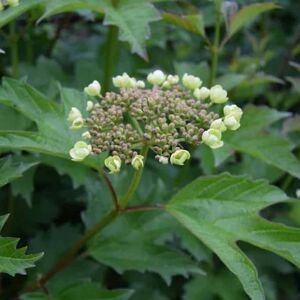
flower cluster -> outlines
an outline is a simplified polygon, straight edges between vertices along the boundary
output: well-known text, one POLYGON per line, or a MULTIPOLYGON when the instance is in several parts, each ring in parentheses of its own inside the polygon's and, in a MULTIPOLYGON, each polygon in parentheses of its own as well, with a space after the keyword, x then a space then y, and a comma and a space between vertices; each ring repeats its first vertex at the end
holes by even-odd
POLYGON ((0 11, 4 10, 5 6, 15 7, 19 5, 19 0, 0 0, 0 11))
POLYGON ((89 144, 83 141, 78 141, 70 152, 71 158, 75 161, 81 161, 90 154, 99 154, 108 151, 111 155, 105 161, 105 166, 113 173, 119 173, 122 163, 130 164, 137 170, 144 166, 144 158, 141 154, 141 149, 148 146, 155 154, 156 160, 163 164, 183 165, 190 157, 190 153, 183 148, 188 144, 197 145, 204 143, 213 149, 223 146, 222 133, 227 130, 237 130, 240 126, 240 122, 243 112, 237 105, 224 105, 222 117, 214 111, 213 104, 222 104, 228 101, 227 91, 223 89, 221 85, 216 85, 211 88, 201 87, 202 83, 201 79, 192 75, 184 74, 180 81, 179 75, 167 75, 157 69, 146 77, 150 87, 146 87, 146 83, 141 80, 137 80, 124 73, 112 79, 113 85, 117 88, 117 92, 107 92, 102 96, 100 83, 96 80, 84 89, 87 96, 99 98, 98 102, 89 100, 86 107, 89 117, 84 119, 81 112, 75 107, 71 109, 68 119, 71 129, 75 130, 87 128, 82 134, 82 138, 89 140, 89 144))

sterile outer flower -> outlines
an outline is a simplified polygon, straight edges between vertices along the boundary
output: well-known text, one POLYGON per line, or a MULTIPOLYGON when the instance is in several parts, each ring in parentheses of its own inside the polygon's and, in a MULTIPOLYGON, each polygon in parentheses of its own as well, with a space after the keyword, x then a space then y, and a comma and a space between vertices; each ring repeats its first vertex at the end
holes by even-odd
POLYGON ((237 130, 240 126, 240 124, 239 119, 238 121, 234 115, 227 115, 229 116, 225 116, 224 121, 224 123, 229 130, 237 130))
POLYGON ((234 105, 225 105, 223 110, 224 112, 225 117, 228 116, 234 116, 238 122, 241 118, 243 113, 242 109, 237 106, 238 105, 232 104, 234 105))
POLYGON ((222 132, 226 131, 226 127, 222 119, 220 118, 215 120, 211 123, 210 128, 218 130, 222 132))
POLYGON ((19 0, 7 0, 7 4, 12 7, 17 7, 19 4, 19 0))
POLYGON ((170 85, 174 85, 178 83, 179 81, 179 76, 177 75, 168 75, 167 77, 167 81, 170 85))
POLYGON ((86 87, 84 88, 84 92, 88 95, 93 97, 94 96, 100 96, 101 88, 101 87, 100 83, 96 80, 93 81, 93 82, 86 87))
POLYGON ((79 109, 75 107, 72 107, 70 112, 69 113, 68 118, 67 120, 71 122, 74 122, 76 119, 81 118, 82 118, 82 115, 79 109))
POLYGON ((70 129, 74 130, 78 130, 82 128, 84 125, 84 119, 81 117, 78 118, 73 121, 71 127, 70 125, 70 129))
POLYGON ((221 137, 222 137, 221 131, 214 129, 209 129, 203 133, 202 138, 203 142, 209 146, 210 148, 215 149, 222 147, 224 143, 221 141, 221 137))
POLYGON ((92 150, 91 145, 89 145, 86 143, 82 141, 78 141, 70 151, 69 153, 73 161, 81 161, 85 159, 91 152, 92 150))
POLYGON ((136 79, 135 78, 131 78, 125 71, 122 75, 118 75, 118 76, 112 78, 113 84, 115 87, 120 88, 132 88, 136 87, 137 83, 136 79))
POLYGON ((204 100, 208 98, 210 94, 210 90, 208 88, 204 87, 200 88, 198 88, 194 90, 194 95, 197 99, 202 100, 204 100))
POLYGON ((134 168, 137 170, 140 170, 138 169, 143 168, 144 164, 144 156, 140 155, 136 155, 136 157, 135 155, 131 162, 131 164, 133 167, 134 168))
POLYGON ((194 90, 198 88, 202 85, 202 81, 198 77, 185 73, 182 78, 182 82, 183 84, 187 89, 194 90))
POLYGON ((89 131, 84 132, 81 136, 82 138, 87 139, 91 139, 91 135, 89 131))
POLYGON ((160 85, 166 80, 166 76, 161 70, 157 70, 152 73, 148 74, 147 78, 148 82, 152 84, 153 85, 160 85))
POLYGON ((143 89, 144 87, 145 89, 145 85, 144 81, 140 80, 139 79, 136 83, 136 87, 139 88, 143 89))
POLYGON ((91 101, 87 101, 86 111, 89 112, 93 109, 94 105, 95 104, 91 101))
POLYGON ((169 89, 171 86, 169 82, 167 81, 166 81, 162 84, 162 88, 167 89, 169 89))
POLYGON ((221 85, 214 85, 210 90, 210 97, 211 101, 218 104, 225 103, 228 99, 227 95, 227 91, 224 89, 223 89, 221 85))
POLYGON ((168 157, 160 156, 158 159, 159 163, 164 164, 164 165, 168 164, 169 160, 168 157))
POLYGON ((184 165, 185 162, 190 159, 190 154, 187 150, 179 149, 181 150, 176 150, 171 156, 170 160, 172 164, 179 165, 184 165))
POLYGON ((105 166, 109 169, 111 174, 118 173, 120 171, 122 162, 120 157, 116 155, 112 156, 110 156, 106 158, 104 162, 105 166))

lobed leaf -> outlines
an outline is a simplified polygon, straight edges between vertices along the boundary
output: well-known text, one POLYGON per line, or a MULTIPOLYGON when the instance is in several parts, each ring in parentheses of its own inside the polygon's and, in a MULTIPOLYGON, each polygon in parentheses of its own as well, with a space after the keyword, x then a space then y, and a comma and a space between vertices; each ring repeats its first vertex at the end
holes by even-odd
MULTIPOLYGON (((3 237, 0 236, 0 272, 8 273, 12 276, 19 274, 26 274, 25 269, 27 268, 34 267, 34 263, 42 257, 44 253, 26 255, 26 247, 16 249, 19 239, 15 238, 3 237)), ((2 229, 9 215, 0 216, 0 230, 2 229)))
POLYGON ((243 241, 272 252, 283 257, 297 266, 300 267, 300 230, 283 225, 270 222, 258 215, 259 211, 271 205, 289 200, 284 192, 275 187, 269 185, 264 181, 255 181, 243 176, 232 176, 228 174, 205 177, 196 180, 180 191, 169 203, 166 208, 178 221, 195 235, 219 257, 231 272, 235 274, 243 285, 244 289, 251 299, 256 300, 265 299, 264 294, 255 266, 241 250, 235 242, 243 241))

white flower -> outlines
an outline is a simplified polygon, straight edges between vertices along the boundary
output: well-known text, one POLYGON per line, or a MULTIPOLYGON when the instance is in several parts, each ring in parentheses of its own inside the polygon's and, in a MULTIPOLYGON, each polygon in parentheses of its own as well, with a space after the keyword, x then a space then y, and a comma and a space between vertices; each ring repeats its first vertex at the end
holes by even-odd
POLYGON ((240 123, 239 120, 237 120, 233 115, 229 115, 224 118, 224 123, 229 130, 236 130, 240 127, 240 123))
POLYGON ((198 77, 185 73, 182 78, 182 82, 183 84, 187 89, 194 90, 200 87, 202 83, 202 81, 198 77))
POLYGON ((234 105, 225 105, 223 110, 224 112, 225 117, 228 116, 234 116, 238 122, 241 118, 243 113, 242 109, 237 106, 238 105, 232 104, 234 105))
POLYGON ((221 141, 221 137, 222 137, 221 131, 214 129, 209 129, 203 133, 202 138, 203 142, 209 146, 210 148, 214 149, 222 147, 224 143, 221 141))
POLYGON ((140 170, 138 169, 143 168, 144 164, 144 156, 140 155, 136 155, 136 157, 135 155, 131 162, 131 164, 136 170, 140 170))
POLYGON ((91 152, 92 150, 91 145, 89 145, 86 143, 82 141, 78 141, 70 151, 69 153, 73 161, 81 161, 85 159, 91 152))
POLYGON ((118 75, 118 76, 112 78, 113 84, 115 87, 120 88, 133 88, 137 86, 137 82, 135 78, 131 78, 128 74, 124 72, 122 75, 118 75))
POLYGON ((158 160, 160 164, 161 163, 164 164, 168 164, 169 159, 167 158, 169 157, 160 156, 158 160))
POLYGON ((220 104, 221 103, 225 103, 228 99, 227 95, 227 91, 224 89, 223 89, 221 85, 214 85, 210 90, 210 98, 212 102, 220 104))
POLYGON ((226 131, 226 127, 224 123, 221 118, 215 120, 211 123, 210 128, 218 130, 222 132, 226 131))
POLYGON ((165 81, 166 77, 166 76, 161 70, 157 70, 152 73, 150 73, 147 77, 148 82, 152 84, 153 85, 160 85, 165 81))
POLYGON ((109 169, 111 174, 116 173, 118 173, 120 170, 122 162, 119 156, 115 155, 114 156, 110 156, 106 158, 104 162, 105 166, 109 169))
POLYGON ((70 129, 75 130, 81 129, 84 125, 84 119, 80 117, 78 118, 73 121, 71 127, 70 125, 70 129))
POLYGON ((139 79, 136 83, 136 87, 141 89, 145 88, 145 84, 144 81, 140 80, 139 79))
POLYGON ((177 75, 168 75, 167 77, 167 81, 170 85, 174 85, 178 83, 179 81, 179 76, 177 75))
POLYGON ((89 131, 84 132, 81 136, 81 137, 85 139, 90 139, 91 137, 91 135, 89 131))
POLYGON ((171 156, 170 160, 172 164, 179 165, 184 165, 185 162, 190 159, 191 155, 190 154, 187 150, 183 150, 181 149, 176 151, 171 155, 171 156))
POLYGON ((72 107, 70 112, 69 113, 68 118, 67 120, 71 122, 74 122, 76 119, 81 118, 82 118, 82 115, 79 109, 75 107, 72 107))
POLYGON ((94 105, 95 104, 91 101, 87 101, 86 111, 89 112, 93 109, 94 105))
POLYGON ((202 100, 204 100, 209 97, 210 93, 210 90, 208 88, 204 87, 200 88, 198 88, 194 90, 194 95, 197 99, 202 100))
POLYGON ((7 0, 7 4, 12 7, 17 7, 19 4, 19 0, 7 0))
POLYGON ((100 83, 96 80, 93 81, 93 82, 86 87, 85 86, 84 91, 87 95, 92 96, 100 96, 101 88, 101 87, 100 83))
POLYGON ((300 189, 297 189, 296 192, 296 197, 299 198, 300 198, 300 189))

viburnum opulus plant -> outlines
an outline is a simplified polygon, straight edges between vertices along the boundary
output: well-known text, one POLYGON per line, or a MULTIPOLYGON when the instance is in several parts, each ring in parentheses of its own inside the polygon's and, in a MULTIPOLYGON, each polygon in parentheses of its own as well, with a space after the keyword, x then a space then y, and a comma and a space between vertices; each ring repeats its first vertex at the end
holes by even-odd
POLYGON ((158 162, 164 164, 184 165, 186 161, 190 159, 190 153, 184 147, 189 144, 195 146, 204 143, 213 149, 223 147, 222 132, 229 130, 237 130, 240 126, 240 121, 243 112, 239 107, 233 104, 224 106, 222 115, 217 113, 219 108, 214 105, 228 102, 227 92, 220 85, 216 85, 211 88, 201 87, 202 83, 201 79, 192 75, 186 74, 180 79, 178 75, 166 75, 161 70, 157 70, 147 76, 147 80, 150 86, 146 87, 145 82, 131 77, 125 73, 112 79, 115 87, 120 90, 116 92, 108 92, 102 95, 100 82, 94 81, 83 90, 87 95, 98 98, 98 101, 88 100, 86 109, 91 116, 85 119, 79 109, 74 106, 70 111, 68 120, 71 124, 70 129, 75 130, 84 130, 81 141, 78 141, 70 151, 71 158, 75 161, 81 161, 91 154, 96 155, 106 151, 111 154, 104 162, 110 173, 119 173, 122 163, 130 164, 136 169, 143 168, 146 150, 150 149, 155 153, 155 157, 158 162))

